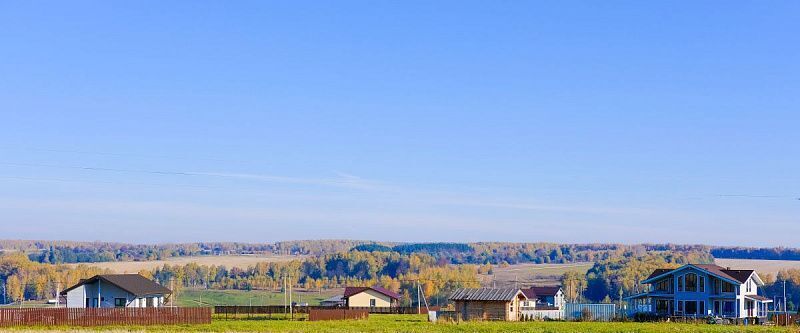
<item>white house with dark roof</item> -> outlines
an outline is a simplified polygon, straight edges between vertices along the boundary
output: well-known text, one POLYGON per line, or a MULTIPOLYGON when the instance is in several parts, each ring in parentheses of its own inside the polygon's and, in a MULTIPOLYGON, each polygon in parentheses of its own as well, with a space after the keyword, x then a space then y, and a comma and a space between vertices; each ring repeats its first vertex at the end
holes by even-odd
POLYGON ((83 280, 61 292, 60 295, 65 296, 67 308, 96 308, 133 307, 162 307, 166 296, 172 293, 170 290, 149 279, 137 274, 109 274, 107 275, 97 275, 91 278, 83 280))
POLYGON ((769 305, 773 300, 758 294, 758 288, 765 284, 754 270, 735 270, 715 265, 699 264, 689 264, 676 269, 657 269, 646 279, 641 283, 649 285, 649 289, 642 293, 630 296, 626 298, 631 305, 632 312, 647 312, 666 316, 689 317, 715 317, 740 319, 745 318, 757 318, 762 319, 766 317, 769 305))
POLYGON ((561 287, 557 286, 534 286, 522 290, 528 300, 521 302, 521 311, 525 319, 551 319, 556 320, 563 319, 564 315, 563 307, 565 303, 564 293, 561 287))

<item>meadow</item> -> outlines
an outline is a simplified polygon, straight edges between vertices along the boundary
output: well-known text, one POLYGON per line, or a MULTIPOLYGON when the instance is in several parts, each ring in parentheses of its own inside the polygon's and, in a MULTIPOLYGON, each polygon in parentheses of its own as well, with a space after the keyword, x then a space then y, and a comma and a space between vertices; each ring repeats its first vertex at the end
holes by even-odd
MULTIPOLYGON (((284 294, 279 292, 272 291, 256 290, 249 291, 243 290, 181 290, 178 295, 176 305, 189 307, 200 306, 227 305, 284 305, 284 294)), ((317 291, 308 291, 302 290, 294 291, 292 295, 292 301, 298 303, 309 303, 309 305, 318 305, 320 301, 331 297, 338 294, 340 295, 344 292, 342 288, 336 289, 323 289, 321 292, 317 291)))
POLYGON ((547 264, 531 264, 529 263, 504 266, 493 266, 493 275, 482 274, 481 279, 484 285, 500 287, 513 287, 516 281, 520 285, 558 285, 563 274, 570 271, 579 273, 583 275, 592 267, 593 263, 587 263, 547 264))
POLYGON ((793 269, 800 269, 800 261, 790 260, 771 260, 749 259, 715 259, 715 264, 725 267, 730 267, 733 269, 755 269, 760 275, 767 274, 772 274, 774 278, 780 270, 793 269))
POLYGON ((267 318, 226 320, 216 318, 210 325, 141 326, 123 326, 84 328, 56 327, 33 327, 6 329, 11 332, 95 332, 99 331, 110 332, 252 332, 335 333, 355 332, 386 333, 404 332, 411 333, 445 333, 460 332, 483 333, 516 332, 545 333, 571 333, 586 332, 609 333, 692 333, 777 332, 797 332, 797 328, 753 326, 728 326, 701 324, 669 323, 610 323, 588 322, 486 322, 450 323, 428 323, 424 315, 371 315, 368 320, 352 321, 328 321, 320 322, 292 321, 267 318))

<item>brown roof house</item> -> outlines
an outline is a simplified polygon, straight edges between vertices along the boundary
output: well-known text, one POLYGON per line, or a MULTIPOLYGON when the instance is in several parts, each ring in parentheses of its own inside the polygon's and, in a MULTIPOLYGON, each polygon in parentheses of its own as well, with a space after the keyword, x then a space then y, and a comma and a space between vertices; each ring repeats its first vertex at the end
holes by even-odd
POLYGON ((108 274, 106 275, 98 275, 81 281, 75 285, 64 290, 60 294, 66 298, 66 306, 72 308, 96 308, 133 307, 162 307, 166 296, 170 295, 172 291, 149 279, 137 274, 108 274))
POLYGON ((465 288, 455 290, 449 298, 455 305, 455 314, 458 320, 471 320, 484 321, 488 320, 511 321, 517 321, 521 319, 520 304, 528 299, 520 289, 482 288, 465 288))
POLYGON ((381 287, 375 286, 373 287, 346 287, 342 297, 344 306, 349 307, 393 307, 397 306, 401 295, 381 287))

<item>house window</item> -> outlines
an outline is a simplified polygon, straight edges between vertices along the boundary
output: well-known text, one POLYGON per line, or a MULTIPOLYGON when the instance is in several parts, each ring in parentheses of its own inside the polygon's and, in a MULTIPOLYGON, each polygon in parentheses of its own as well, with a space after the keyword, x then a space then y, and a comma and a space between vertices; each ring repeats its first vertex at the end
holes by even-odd
POLYGON ((751 292, 752 290, 752 284, 751 280, 748 280, 747 284, 746 285, 746 290, 747 292, 751 292))
POLYGON ((669 301, 667 300, 656 300, 656 312, 659 313, 667 313, 669 310, 669 301))
POLYGON ((733 284, 726 282, 722 282, 722 292, 735 292, 735 287, 733 284))
POLYGON ((685 290, 688 292, 696 292, 698 288, 698 277, 695 273, 690 273, 685 275, 685 290))
POLYGON ((684 276, 680 276, 678 279, 678 291, 684 291, 684 276))
POLYGON ((126 299, 124 298, 115 298, 114 305, 116 307, 125 307, 126 305, 126 299))
POLYGON ((698 313, 698 305, 696 301, 686 301, 685 304, 685 314, 688 315, 697 315, 698 313))
POLYGON ((698 284, 699 282, 699 286, 698 291, 701 292, 705 292, 705 277, 699 277, 698 284))
POLYGON ((726 314, 734 314, 734 305, 735 305, 733 301, 726 301, 725 303, 724 301, 723 313, 726 314))
POLYGON ((369 304, 370 307, 376 307, 376 299, 370 299, 369 304))
POLYGON ((85 303, 85 307, 87 308, 91 307, 91 298, 86 298, 85 303))
POLYGON ((154 307, 154 299, 156 298, 149 297, 147 298, 146 299, 146 307, 154 307))
POLYGON ((678 301, 677 308, 677 313, 682 314, 684 311, 684 301, 678 301))
POLYGON ((655 288, 656 291, 667 292, 671 292, 672 288, 673 280, 671 279, 662 279, 656 283, 655 288))

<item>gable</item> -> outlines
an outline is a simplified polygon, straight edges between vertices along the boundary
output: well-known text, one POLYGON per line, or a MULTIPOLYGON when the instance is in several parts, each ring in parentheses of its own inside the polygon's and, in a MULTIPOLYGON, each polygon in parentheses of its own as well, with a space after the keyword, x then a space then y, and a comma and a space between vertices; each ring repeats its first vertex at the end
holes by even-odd
POLYGON ((674 276, 683 271, 690 270, 705 276, 710 276, 712 275, 733 284, 741 284, 745 282, 754 271, 750 270, 728 270, 720 266, 707 264, 688 264, 673 270, 657 269, 646 279, 641 283, 651 284, 655 281, 660 281, 662 277, 670 276, 670 275, 674 276), (748 275, 744 279, 740 280, 742 275, 748 275), (738 275, 736 277, 730 275, 730 274, 738 275))

